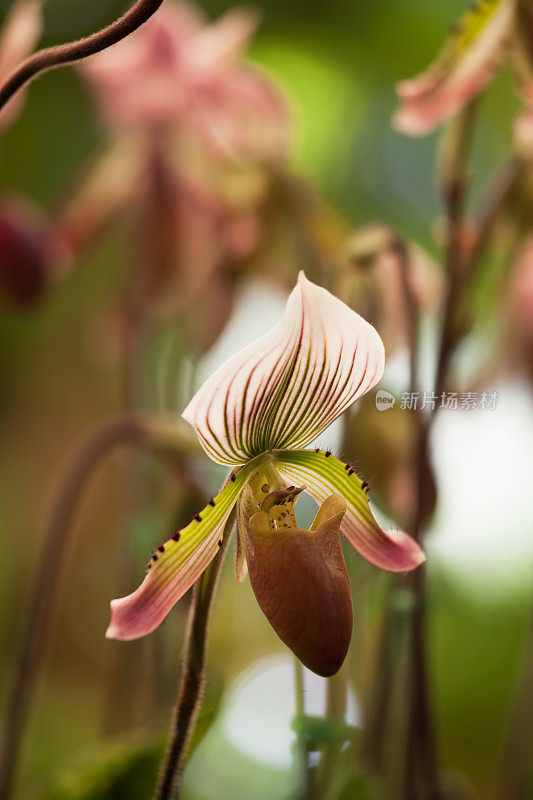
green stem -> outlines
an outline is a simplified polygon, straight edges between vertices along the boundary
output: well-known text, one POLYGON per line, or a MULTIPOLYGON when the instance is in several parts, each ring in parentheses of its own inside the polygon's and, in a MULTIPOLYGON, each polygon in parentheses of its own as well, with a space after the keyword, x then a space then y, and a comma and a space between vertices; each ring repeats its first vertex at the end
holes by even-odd
MULTIPOLYGON (((345 721, 347 701, 347 676, 345 666, 335 674, 327 679, 326 712, 327 719, 345 721)), ((339 742, 332 741, 325 744, 321 758, 318 795, 322 800, 329 796, 332 786, 332 782, 335 775, 335 770, 341 746, 339 742)))
POLYGON ((209 616, 212 603, 219 577, 227 544, 235 521, 236 513, 235 508, 226 524, 223 536, 223 544, 216 556, 195 584, 189 617, 187 635, 182 658, 181 677, 171 730, 166 753, 161 769, 154 800, 167 800, 179 797, 179 783, 183 769, 187 745, 192 733, 203 695, 209 616))
MULTIPOLYGON (((309 761, 310 752, 304 737, 300 734, 297 734, 297 747, 299 758, 299 780, 300 784, 299 795, 303 800, 313 800, 315 793, 314 778, 309 761)), ((302 720, 305 714, 304 689, 304 680, 303 682, 304 668, 298 657, 293 656, 295 688, 295 712, 297 720, 302 720)))

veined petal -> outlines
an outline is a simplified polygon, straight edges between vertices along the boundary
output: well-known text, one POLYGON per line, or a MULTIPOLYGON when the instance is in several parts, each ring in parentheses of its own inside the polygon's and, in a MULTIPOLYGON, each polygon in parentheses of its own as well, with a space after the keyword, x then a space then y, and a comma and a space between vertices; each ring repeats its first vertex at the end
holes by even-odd
POLYGON ((239 493, 256 466, 252 463, 231 474, 222 490, 189 524, 156 550, 151 559, 147 575, 138 589, 129 596, 111 601, 112 618, 106 634, 107 638, 126 640, 136 639, 149 633, 157 627, 175 604, 197 579, 215 556, 221 543, 224 527, 233 508, 239 493))
POLYGON ((336 493, 344 497, 348 505, 341 527, 341 531, 360 554, 371 563, 383 569, 395 572, 401 572, 413 569, 425 560, 425 555, 416 541, 402 531, 385 533, 375 520, 369 507, 365 486, 350 465, 340 461, 328 452, 318 451, 282 451, 274 453, 277 469, 283 478, 292 483, 305 483, 307 492, 320 504, 332 493, 336 493))
POLYGON ((384 349, 380 337, 371 325, 326 290, 309 282, 302 271, 296 286, 288 300, 283 318, 273 331, 231 358, 212 375, 194 396, 182 415, 195 429, 206 452, 213 460, 225 464, 240 464, 268 450, 305 447, 380 379, 384 365, 384 349))
POLYGON ((465 14, 436 60, 427 71, 415 78, 398 84, 397 91, 402 102, 393 119, 393 124, 397 130, 410 135, 427 134, 460 109, 485 87, 501 64, 507 52, 512 31, 516 0, 479 0, 474 8, 465 14))

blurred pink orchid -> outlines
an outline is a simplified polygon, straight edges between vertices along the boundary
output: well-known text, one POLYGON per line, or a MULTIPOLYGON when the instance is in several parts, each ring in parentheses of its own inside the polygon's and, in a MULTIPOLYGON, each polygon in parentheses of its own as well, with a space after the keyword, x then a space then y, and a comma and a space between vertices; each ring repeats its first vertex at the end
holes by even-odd
POLYGON ((124 214, 133 219, 131 266, 135 274, 128 302, 126 326, 131 330, 131 321, 151 315, 168 322, 178 313, 188 339, 202 350, 212 343, 223 327, 232 309, 236 278, 262 244, 268 223, 265 207, 274 180, 285 169, 290 129, 288 107, 281 93, 264 73, 245 62, 242 55, 257 25, 257 16, 248 11, 231 11, 215 23, 207 24, 201 12, 186 3, 168 1, 143 27, 119 44, 79 65, 81 72, 89 80, 107 127, 109 145, 100 162, 92 165, 85 183, 64 207, 62 229, 76 251, 88 246, 110 220, 124 214), (195 309, 201 301, 207 313, 198 316, 195 309))
POLYGON ((160 133, 179 132, 179 136, 193 141, 198 137, 216 154, 246 160, 277 161, 286 155, 290 129, 289 113, 284 98, 265 73, 244 62, 243 54, 257 25, 257 16, 248 10, 231 10, 215 23, 207 24, 200 11, 184 2, 168 2, 141 29, 118 45, 85 62, 80 68, 92 83, 104 118, 111 127, 160 133))
MULTIPOLYGON (((0 36, 0 83, 6 80, 15 67, 28 55, 32 52, 41 34, 42 26, 41 0, 18 0, 11 8, 6 18, 0 36)), ((19 92, 6 105, 0 112, 0 129, 4 129, 13 123, 20 112, 24 102, 25 92, 19 92)))
POLYGON ((512 60, 521 86, 531 84, 532 54, 527 52, 530 47, 532 16, 526 0, 478 0, 474 7, 460 20, 435 62, 421 75, 398 84, 397 90, 401 103, 392 121, 397 130, 413 136, 428 134, 457 112, 485 88, 506 60, 512 60))
MULTIPOLYGON (((342 664, 351 636, 351 604, 347 574, 339 544, 339 528, 363 558, 384 569, 398 572, 413 569, 425 559, 419 545, 404 532, 384 533, 371 514, 366 492, 367 484, 359 479, 350 463, 342 463, 329 452, 305 449, 322 431, 380 380, 384 365, 384 349, 379 335, 369 323, 324 289, 308 281, 302 271, 280 324, 269 334, 232 357, 205 382, 182 414, 194 428, 207 455, 216 462, 230 466, 230 474, 220 493, 189 524, 156 550, 150 562, 148 575, 132 595, 112 602, 112 618, 107 637, 132 640, 154 630, 215 556, 224 539, 226 525, 236 504, 239 523, 239 540, 258 602, 279 635, 310 668, 322 674, 333 674, 342 664), (298 529, 293 512, 294 502, 304 488, 321 506, 311 532, 298 529)), ((247 572, 240 563, 239 579, 247 572)))

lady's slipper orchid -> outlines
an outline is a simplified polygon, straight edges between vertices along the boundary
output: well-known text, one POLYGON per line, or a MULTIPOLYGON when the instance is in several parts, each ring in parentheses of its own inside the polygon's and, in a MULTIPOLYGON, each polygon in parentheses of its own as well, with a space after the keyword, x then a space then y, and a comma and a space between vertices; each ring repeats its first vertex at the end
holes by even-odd
POLYGON ((413 79, 399 83, 397 89, 401 102, 393 121, 397 130, 410 135, 422 135, 429 133, 462 108, 488 84, 507 57, 512 55, 522 80, 520 65, 516 63, 523 45, 519 38, 520 33, 517 15, 526 3, 519 0, 478 0, 473 9, 468 11, 458 24, 436 60, 425 72, 413 79))
POLYGON ((351 637, 352 616, 348 577, 340 546, 339 529, 366 560, 388 571, 410 571, 425 559, 419 545, 404 532, 384 533, 370 513, 365 483, 358 477, 350 463, 343 463, 328 452, 304 449, 341 414, 380 380, 384 366, 384 349, 379 335, 369 323, 324 289, 308 281, 302 271, 279 325, 269 334, 232 357, 205 382, 182 414, 194 428, 205 451, 215 462, 232 467, 221 491, 191 523, 155 551, 142 585, 130 596, 112 602, 112 618, 107 637, 131 640, 153 631, 216 555, 229 516, 237 503, 239 539, 237 576, 242 580, 248 566, 253 588, 260 605, 278 634, 309 667, 322 674, 332 674, 341 666, 351 637), (321 506, 310 532, 299 529, 294 519, 294 502, 304 488, 321 506))

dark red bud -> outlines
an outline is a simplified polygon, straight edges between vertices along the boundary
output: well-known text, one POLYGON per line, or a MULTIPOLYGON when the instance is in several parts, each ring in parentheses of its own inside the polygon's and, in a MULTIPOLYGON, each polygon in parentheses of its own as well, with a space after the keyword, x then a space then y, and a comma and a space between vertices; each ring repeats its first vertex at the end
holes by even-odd
POLYGON ((47 284, 47 250, 46 235, 42 226, 24 206, 13 203, 0 205, 0 293, 10 302, 16 305, 25 306, 32 304, 40 298, 47 284))

